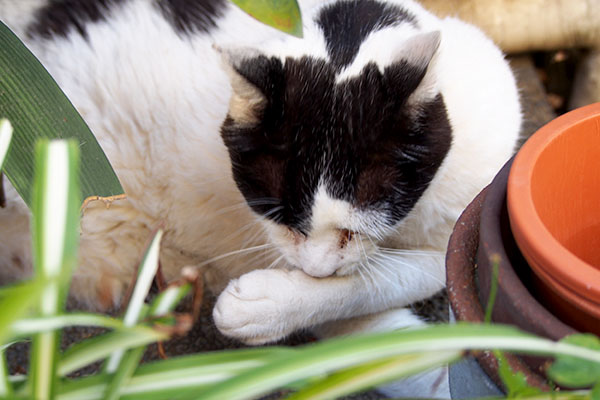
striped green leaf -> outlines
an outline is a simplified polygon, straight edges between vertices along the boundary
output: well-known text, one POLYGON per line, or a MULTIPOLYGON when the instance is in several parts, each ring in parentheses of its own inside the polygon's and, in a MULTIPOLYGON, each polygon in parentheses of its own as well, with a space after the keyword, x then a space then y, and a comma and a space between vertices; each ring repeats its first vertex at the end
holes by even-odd
POLYGON ((204 400, 226 399, 230 400, 252 398, 268 393, 289 383, 305 379, 312 376, 331 373, 337 370, 396 356, 415 353, 457 351, 469 349, 488 349, 493 348, 533 354, 559 354, 566 353, 582 359, 600 363, 600 351, 593 350, 564 343, 556 343, 521 332, 512 327, 456 324, 457 325, 441 325, 403 331, 382 333, 365 337, 348 337, 315 344, 285 358, 278 359, 261 367, 254 368, 213 386, 197 395, 204 400))
POLYGON ((298 37, 302 37, 302 23, 300 10, 296 0, 230 0, 247 13, 258 20, 266 24, 282 31, 298 37))
MULTIPOLYGON (((79 151, 76 140, 41 140, 36 147, 36 170, 32 206, 32 238, 34 257, 34 268, 37 279, 41 279, 44 283, 39 300, 38 312, 45 317, 54 316, 62 312, 72 272, 77 262, 77 256, 80 194, 78 182, 78 173, 79 151)), ((59 332, 51 331, 36 334, 33 339, 30 368, 30 376, 32 396, 37 399, 50 399, 54 395, 56 383, 56 367, 58 351, 59 332)))
MULTIPOLYGON (((124 355, 107 388, 104 398, 107 400, 117 400, 120 396, 122 387, 131 377, 138 366, 143 355, 145 348, 141 346, 127 351, 124 355)), ((153 317, 157 317, 173 311, 181 299, 189 292, 190 288, 189 283, 184 285, 174 285, 170 286, 158 296, 153 302, 148 312, 148 316, 153 317)))
POLYGON ((12 310, 9 312, 0 312, 0 344, 4 344, 9 337, 12 336, 14 323, 24 317, 28 310, 33 307, 38 300, 43 287, 43 282, 40 280, 28 281, 30 282, 19 283, 2 289, 0 296, 0 310, 12 310))
MULTIPOLYGON (((163 230, 158 230, 153 239, 144 256, 138 272, 137 280, 126 311, 123 320, 125 326, 132 326, 136 324, 140 318, 144 305, 144 301, 147 296, 152 283, 158 269, 159 253, 160 242, 163 234, 163 230)), ((106 365, 106 372, 110 373, 114 373, 117 369, 123 355, 123 351, 119 350, 111 355, 106 365)))
POLYGON ((57 371, 60 376, 64 376, 96 361, 104 359, 116 351, 124 351, 128 349, 149 344, 158 341, 164 340, 168 338, 167 334, 145 326, 136 326, 132 327, 127 327, 95 337, 73 345, 62 356, 58 366, 57 371))
POLYGON ((453 350, 431 353, 411 354, 403 355, 388 359, 380 360, 337 372, 317 382, 308 384, 305 388, 289 396, 287 400, 319 400, 334 399, 357 392, 366 390, 385 383, 405 377, 436 367, 447 364, 460 358, 462 351, 453 350))
POLYGON ((118 329, 123 327, 122 321, 118 319, 96 314, 80 313, 67 314, 50 316, 44 316, 28 318, 20 318, 10 325, 10 336, 13 338, 27 337, 39 333, 62 329, 67 327, 76 326, 101 327, 105 328, 118 329))
POLYGON ((11 31, 0 21, 0 118, 9 118, 14 128, 13 143, 8 153, 4 167, 4 172, 23 199, 31 208, 34 167, 34 149, 36 141, 41 138, 74 138, 81 152, 82 165, 79 174, 81 184, 79 198, 84 199, 100 196, 109 198, 122 195, 123 190, 103 151, 84 121, 52 78, 35 57, 11 31))
MULTIPOLYGON (((121 398, 132 400, 149 400, 170 399, 185 393, 195 394, 196 399, 199 390, 217 382, 230 378, 243 371, 262 366, 271 360, 291 354, 296 350, 278 347, 233 350, 183 356, 167 360, 157 361, 139 366, 132 377, 121 388, 121 398)), ((87 400, 104 399, 104 394, 108 384, 108 374, 71 381, 61 386, 57 399, 62 400, 87 400)))

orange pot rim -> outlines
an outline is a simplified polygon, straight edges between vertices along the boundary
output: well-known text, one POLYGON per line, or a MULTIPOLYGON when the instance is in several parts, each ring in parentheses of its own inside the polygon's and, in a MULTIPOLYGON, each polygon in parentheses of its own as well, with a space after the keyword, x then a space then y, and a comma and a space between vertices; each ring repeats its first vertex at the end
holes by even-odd
POLYGON ((553 120, 538 130, 522 147, 516 156, 509 175, 507 190, 507 203, 511 229, 519 247, 536 273, 543 269, 539 275, 553 277, 552 281, 565 287, 576 293, 586 293, 586 297, 589 301, 600 303, 600 270, 585 262, 565 248, 548 230, 536 211, 530 190, 532 174, 536 163, 540 155, 548 144, 552 142, 566 130, 587 120, 600 117, 600 103, 595 103, 575 110, 565 114, 553 120), (562 269, 564 265, 569 266, 569 270, 562 269), (577 271, 576 275, 568 272, 577 271))
POLYGON ((555 293, 564 300, 572 305, 576 305, 580 309, 584 311, 585 313, 594 317, 600 320, 600 305, 580 295, 576 292, 565 286, 548 274, 548 272, 541 269, 537 273, 537 275, 547 286, 552 287, 555 293))

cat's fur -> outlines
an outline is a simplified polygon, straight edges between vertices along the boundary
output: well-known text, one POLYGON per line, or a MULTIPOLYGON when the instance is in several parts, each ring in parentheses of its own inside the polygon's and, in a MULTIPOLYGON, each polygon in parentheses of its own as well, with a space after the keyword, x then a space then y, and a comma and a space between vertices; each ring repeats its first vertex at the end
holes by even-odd
MULTIPOLYGON (((209 286, 220 295, 213 313, 221 332, 251 344, 274 341, 300 328, 319 327, 324 335, 362 330, 391 329, 424 323, 404 306, 437 294, 445 285, 444 255, 449 234, 460 212, 512 154, 520 126, 520 108, 514 79, 500 52, 478 29, 451 18, 439 20, 411 0, 303 2, 304 39, 287 36, 257 22, 223 0, 191 1, 112 0, 46 1, 1 0, 0 16, 29 46, 55 78, 98 137, 128 195, 127 200, 116 201, 109 207, 94 201, 83 213, 80 266, 73 279, 72 294, 92 307, 105 308, 118 303, 151 231, 161 222, 166 229, 160 260, 167 279, 175 278, 185 264, 202 268, 209 286)), ((0 211, 0 262, 2 275, 25 276, 31 272, 27 210, 12 188, 8 188, 8 208, 0 211)))

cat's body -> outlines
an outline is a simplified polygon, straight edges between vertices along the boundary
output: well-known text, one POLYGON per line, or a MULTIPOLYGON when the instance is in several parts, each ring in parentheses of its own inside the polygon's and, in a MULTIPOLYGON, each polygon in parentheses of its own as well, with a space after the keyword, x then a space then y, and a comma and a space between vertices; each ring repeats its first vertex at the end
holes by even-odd
MULTIPOLYGON (((460 212, 512 154, 520 126, 520 109, 514 79, 499 50, 478 30, 454 19, 439 20, 411 1, 330 2, 323 8, 302 3, 304 39, 293 38, 264 26, 223 1, 188 2, 136 0, 71 2, 75 12, 61 14, 60 1, 35 14, 42 1, 0 1, 0 17, 23 38, 70 98, 98 138, 127 192, 128 199, 114 202, 108 210, 102 202, 91 203, 82 216, 81 263, 73 281, 73 295, 92 306, 105 307, 118 302, 152 230, 161 222, 166 230, 161 252, 161 265, 167 279, 174 278, 185 264, 203 268, 209 286, 218 293, 223 287, 213 315, 221 332, 250 343, 274 341, 298 329, 320 325, 332 332, 402 327, 420 323, 417 317, 402 307, 434 295, 445 286, 444 255, 449 234, 460 212), (362 322, 322 323, 363 316, 362 322), (255 247, 256 252, 235 251, 255 247)), ((9 208, 0 211, 0 263, 3 275, 22 276, 30 272, 26 209, 9 187, 9 208), (13 232, 4 231, 5 221, 10 221, 13 232)))

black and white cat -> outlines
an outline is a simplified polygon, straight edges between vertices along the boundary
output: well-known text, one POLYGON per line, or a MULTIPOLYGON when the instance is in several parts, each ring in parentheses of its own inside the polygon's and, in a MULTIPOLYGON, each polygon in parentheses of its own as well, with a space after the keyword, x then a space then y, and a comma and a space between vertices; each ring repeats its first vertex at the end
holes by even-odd
MULTIPOLYGON (((110 206, 93 202, 84 212, 81 227, 81 260, 73 282, 72 294, 92 307, 105 308, 118 303, 151 231, 162 221, 166 229, 160 260, 167 278, 174 278, 188 264, 203 269, 207 284, 220 295, 212 315, 223 334, 254 344, 277 340, 300 328, 318 327, 324 335, 424 324, 407 306, 438 293, 445 286, 444 255, 449 234, 459 214, 512 154, 522 119, 515 80, 500 51, 479 30, 453 18, 439 19, 411 0, 350 0, 301 2, 305 38, 294 38, 262 25, 223 0, 186 1, 170 0, 0 0, 0 16, 42 61, 94 131, 118 175, 129 197, 110 206)), ((10 187, 8 208, 0 211, 0 263, 3 275, 22 276, 30 273, 28 213, 10 187)))

